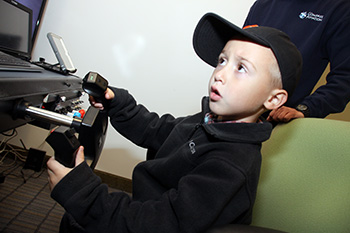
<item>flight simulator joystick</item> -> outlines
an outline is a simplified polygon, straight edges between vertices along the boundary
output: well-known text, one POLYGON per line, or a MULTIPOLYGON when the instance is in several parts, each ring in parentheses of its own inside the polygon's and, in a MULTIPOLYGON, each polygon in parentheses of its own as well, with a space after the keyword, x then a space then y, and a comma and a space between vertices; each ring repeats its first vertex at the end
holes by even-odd
MULTIPOLYGON (((92 169, 96 166, 98 160, 104 144, 108 123, 108 116, 106 111, 101 111, 98 109, 91 106, 89 108, 82 119, 68 116, 47 110, 31 106, 30 103, 23 101, 18 101, 14 108, 14 117, 24 117, 22 118, 30 117, 36 120, 42 121, 58 125, 56 129, 52 130, 50 134, 46 139, 48 143, 53 149, 55 153, 55 159, 67 167, 74 167, 75 163, 75 158, 76 152, 80 145, 84 146, 84 151, 85 159, 92 169), (76 134, 80 134, 77 139, 76 134)), ((109 101, 105 99, 104 94, 109 83, 101 76, 95 72, 89 72, 85 77, 82 84, 84 91, 93 96, 97 100, 107 105, 109 101)))

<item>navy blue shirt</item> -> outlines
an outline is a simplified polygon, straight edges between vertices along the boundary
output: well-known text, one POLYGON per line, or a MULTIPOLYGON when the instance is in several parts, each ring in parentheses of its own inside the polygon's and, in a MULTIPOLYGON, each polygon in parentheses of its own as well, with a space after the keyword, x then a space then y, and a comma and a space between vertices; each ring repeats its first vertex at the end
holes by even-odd
POLYGON ((299 104, 304 104, 308 106, 310 110, 310 117, 318 117, 322 118, 331 113, 337 113, 343 111, 350 99, 350 0, 257 0, 251 8, 246 20, 245 25, 249 25, 270 26, 281 30, 288 34, 303 55, 303 72, 299 84, 294 93, 289 99, 286 105, 291 107, 295 107, 299 104), (327 84, 320 87, 311 95, 312 91, 328 64, 329 62, 331 70, 327 77, 327 84))

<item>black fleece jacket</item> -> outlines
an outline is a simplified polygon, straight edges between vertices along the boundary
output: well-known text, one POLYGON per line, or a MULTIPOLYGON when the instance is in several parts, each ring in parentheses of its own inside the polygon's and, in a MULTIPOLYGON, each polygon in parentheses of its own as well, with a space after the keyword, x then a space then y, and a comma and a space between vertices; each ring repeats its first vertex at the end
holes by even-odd
MULTIPOLYGON (((249 224, 251 220, 252 210, 256 194, 261 162, 261 143, 269 138, 272 128, 271 123, 223 123, 203 124, 204 115, 209 112, 208 103, 208 98, 203 98, 203 112, 188 117, 176 118, 168 114, 161 117, 154 113, 150 113, 144 106, 138 105, 132 96, 125 90, 113 88, 116 96, 112 102, 109 112, 111 123, 116 130, 136 144, 149 149, 148 160, 137 165, 133 173, 133 198, 122 192, 108 193, 107 186, 102 184, 100 180, 84 162, 78 166, 58 183, 52 192, 52 197, 63 206, 66 210, 86 232, 150 232, 154 233, 161 232, 202 232, 211 227, 232 223, 249 224)), ((71 231, 64 225, 60 231, 65 232, 71 231)))

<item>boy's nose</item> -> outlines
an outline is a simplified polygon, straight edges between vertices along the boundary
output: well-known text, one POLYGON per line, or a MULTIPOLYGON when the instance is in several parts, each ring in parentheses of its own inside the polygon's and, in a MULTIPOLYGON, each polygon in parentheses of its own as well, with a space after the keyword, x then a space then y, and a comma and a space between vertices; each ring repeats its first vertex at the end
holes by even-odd
POLYGON ((224 83, 225 79, 224 80, 225 75, 224 74, 224 70, 221 70, 219 71, 215 74, 214 79, 215 82, 219 82, 224 83))

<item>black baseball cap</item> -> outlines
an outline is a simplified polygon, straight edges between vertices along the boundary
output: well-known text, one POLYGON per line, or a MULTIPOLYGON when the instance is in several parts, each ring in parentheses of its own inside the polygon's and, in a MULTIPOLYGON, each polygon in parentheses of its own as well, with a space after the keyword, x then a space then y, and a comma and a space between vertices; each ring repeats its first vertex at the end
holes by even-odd
POLYGON ((258 26, 254 26, 243 29, 235 25, 223 18, 213 13, 206 13, 200 20, 194 32, 193 41, 194 50, 200 58, 213 67, 217 67, 218 58, 223 49, 228 41, 235 38, 247 38, 248 40, 271 49, 275 56, 278 63, 282 78, 283 89, 287 91, 289 96, 291 96, 299 80, 302 69, 302 57, 299 51, 291 41, 288 35, 277 29, 269 27, 258 26))

